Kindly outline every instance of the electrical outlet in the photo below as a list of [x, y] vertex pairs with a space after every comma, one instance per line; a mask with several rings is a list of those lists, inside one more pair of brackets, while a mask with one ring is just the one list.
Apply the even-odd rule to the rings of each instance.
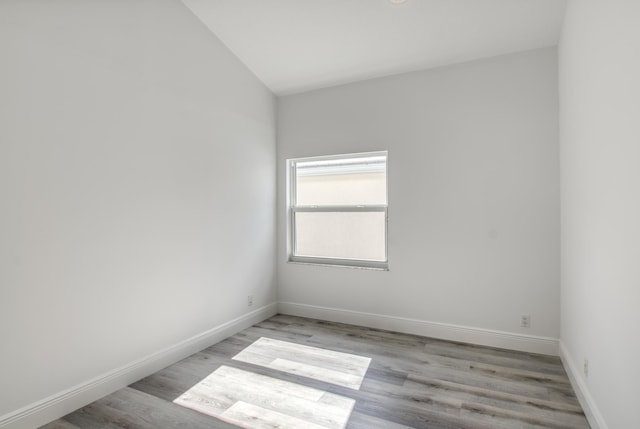
[[522, 316], [521, 314], [521, 327], [526, 328], [530, 328], [531, 326], [531, 316], [527, 314], [523, 314]]
[[248, 295], [247, 300], [247, 304], [248, 306], [252, 306], [253, 304], [253, 295]]
[[585, 377], [588, 377], [589, 371], [589, 362], [587, 358], [585, 358], [584, 361], [583, 366], [583, 370]]

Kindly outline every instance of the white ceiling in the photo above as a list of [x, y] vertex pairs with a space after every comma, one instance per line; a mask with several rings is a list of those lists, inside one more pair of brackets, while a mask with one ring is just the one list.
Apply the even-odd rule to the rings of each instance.
[[564, 14], [565, 0], [408, 0], [403, 4], [392, 4], [390, 0], [182, 0], [255, 74], [275, 93], [281, 95], [365, 79], [423, 69], [557, 44]]

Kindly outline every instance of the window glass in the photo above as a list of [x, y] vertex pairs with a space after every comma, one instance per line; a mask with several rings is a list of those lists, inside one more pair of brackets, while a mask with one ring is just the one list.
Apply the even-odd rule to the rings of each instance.
[[357, 158], [345, 160], [311, 161], [296, 163], [296, 202], [297, 206], [318, 205], [375, 205], [386, 204], [386, 157], [378, 156], [367, 158]]
[[385, 212], [300, 212], [296, 215], [296, 254], [300, 256], [384, 261], [386, 257], [385, 252]]

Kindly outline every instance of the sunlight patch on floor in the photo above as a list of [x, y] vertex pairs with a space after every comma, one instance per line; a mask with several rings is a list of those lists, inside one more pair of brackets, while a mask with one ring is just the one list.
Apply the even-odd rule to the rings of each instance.
[[355, 403], [353, 399], [348, 398], [320, 390], [226, 366], [222, 366], [175, 400], [174, 403], [220, 419], [247, 429], [262, 429], [269, 428], [292, 429], [302, 428], [315, 429], [341, 429], [345, 427]]
[[359, 389], [369, 366], [371, 359], [367, 357], [334, 351], [303, 345], [262, 337], [232, 358], [236, 360], [270, 368], [357, 390]]

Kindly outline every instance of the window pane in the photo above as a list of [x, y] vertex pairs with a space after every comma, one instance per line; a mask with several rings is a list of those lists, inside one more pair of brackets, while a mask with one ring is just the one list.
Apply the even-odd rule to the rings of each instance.
[[334, 160], [298, 162], [296, 166], [296, 205], [370, 205], [387, 204], [386, 179], [386, 156], [373, 156], [371, 157]]
[[297, 212], [295, 222], [296, 256], [321, 257], [381, 261], [385, 261], [385, 212]]

